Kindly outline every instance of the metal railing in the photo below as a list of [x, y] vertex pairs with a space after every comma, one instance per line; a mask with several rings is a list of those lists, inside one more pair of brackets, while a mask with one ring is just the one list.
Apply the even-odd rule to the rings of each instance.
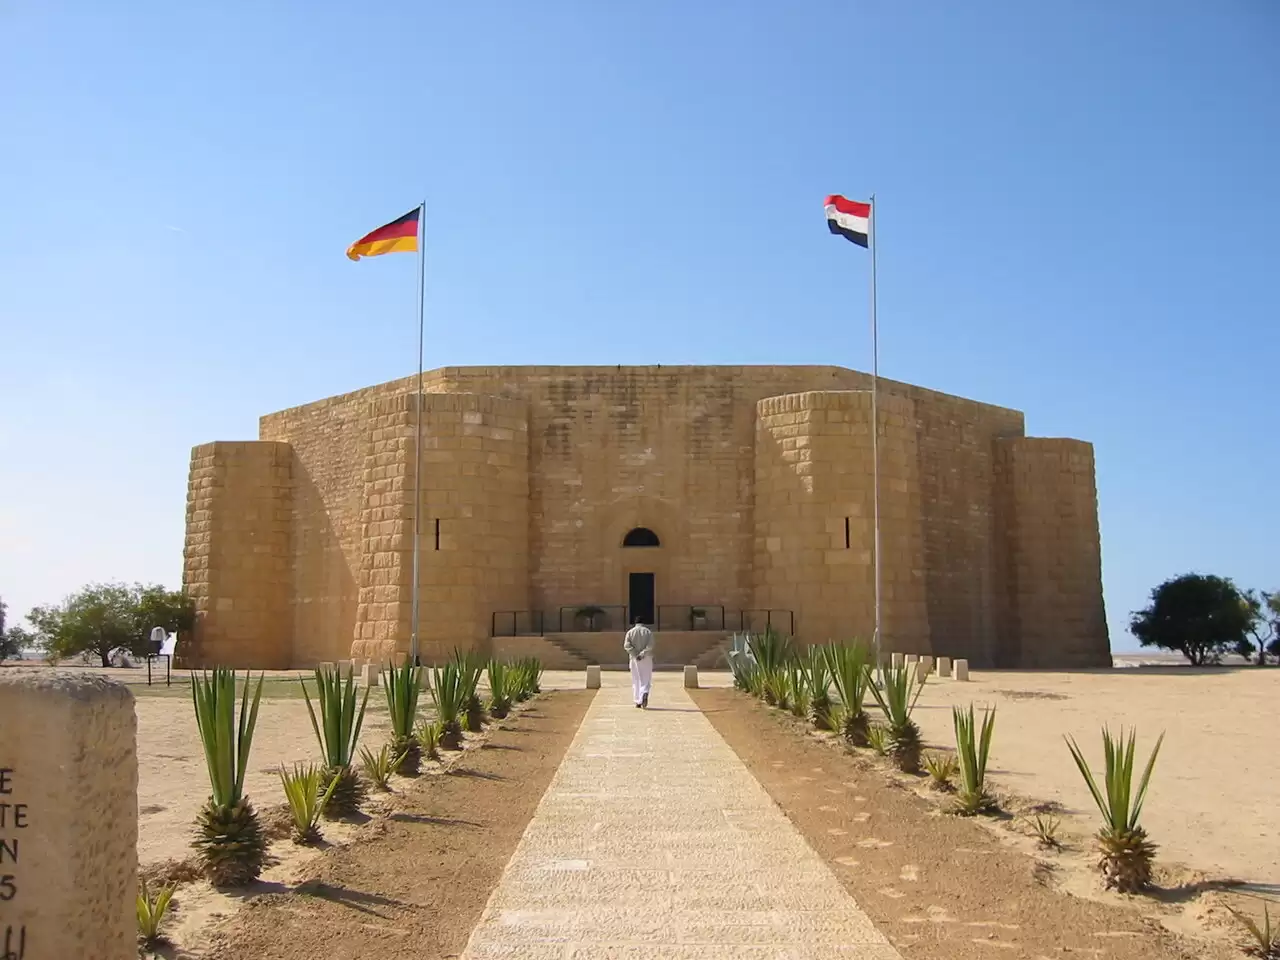
[[712, 630], [728, 630], [725, 606], [713, 604], [669, 605], [664, 604], [657, 607], [656, 622], [652, 627], [655, 631], [663, 629], [685, 631]]
[[546, 633], [543, 612], [539, 610], [520, 610], [518, 611], [495, 611], [491, 618], [491, 637], [542, 636]]
[[[560, 606], [549, 624], [542, 610], [496, 611], [491, 614], [491, 637], [544, 636], [549, 629], [555, 633], [582, 632], [625, 631], [632, 625], [629, 605], [607, 605], [584, 604]], [[662, 605], [655, 607], [654, 623], [649, 625], [654, 631], [725, 631], [734, 630], [745, 633], [762, 632], [770, 628], [787, 635], [794, 635], [794, 613], [785, 609], [745, 609], [733, 611], [720, 604]]]
[[789, 636], [794, 636], [794, 616], [792, 611], [783, 609], [761, 609], [757, 610], [739, 610], [739, 631], [750, 633], [763, 631], [771, 628]]
[[584, 604], [582, 605], [568, 605], [560, 607], [558, 613], [558, 632], [584, 632], [615, 631], [629, 629], [627, 605], [606, 605]]

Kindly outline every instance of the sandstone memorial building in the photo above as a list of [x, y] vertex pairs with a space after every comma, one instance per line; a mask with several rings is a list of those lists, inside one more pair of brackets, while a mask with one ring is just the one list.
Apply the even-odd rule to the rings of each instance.
[[[658, 663], [715, 665], [731, 632], [775, 627], [805, 644], [872, 636], [874, 619], [870, 375], [830, 366], [539, 367], [443, 368], [426, 374], [423, 414], [419, 652], [427, 663], [457, 649], [538, 656], [550, 668], [621, 662], [621, 633], [634, 615], [657, 625]], [[191, 452], [183, 585], [197, 602], [198, 624], [177, 650], [184, 664], [286, 669], [342, 659], [387, 659], [410, 648], [416, 376], [263, 416], [257, 440], [207, 442]], [[1078, 440], [1026, 437], [1021, 412], [881, 379], [878, 392], [884, 649], [966, 658], [975, 666], [1050, 668], [1109, 666], [1092, 445]]]

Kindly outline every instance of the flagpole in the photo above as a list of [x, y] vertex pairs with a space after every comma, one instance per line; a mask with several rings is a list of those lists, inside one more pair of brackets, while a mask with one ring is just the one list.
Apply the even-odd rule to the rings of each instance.
[[869, 242], [871, 257], [870, 292], [871, 298], [871, 309], [870, 314], [873, 352], [871, 401], [873, 480], [873, 527], [874, 531], [873, 552], [874, 576], [874, 643], [877, 666], [882, 664], [881, 577], [880, 493], [878, 446], [879, 429], [877, 396], [878, 392], [878, 341], [876, 281], [876, 246], [875, 231], [876, 209], [875, 194], [870, 196], [869, 225]]
[[417, 391], [415, 407], [415, 446], [413, 531], [410, 662], [416, 667], [419, 663], [420, 539], [420, 514], [422, 505], [421, 482], [421, 465], [423, 382], [424, 293], [425, 281], [425, 218], [426, 204], [424, 199], [419, 208], [418, 244], [419, 264], [417, 293], [418, 351]]

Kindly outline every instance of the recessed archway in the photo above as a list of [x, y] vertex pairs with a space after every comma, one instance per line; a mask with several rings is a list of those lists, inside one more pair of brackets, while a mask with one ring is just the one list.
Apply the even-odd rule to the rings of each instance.
[[660, 539], [654, 531], [646, 527], [637, 527], [632, 529], [623, 537], [622, 547], [661, 547]]

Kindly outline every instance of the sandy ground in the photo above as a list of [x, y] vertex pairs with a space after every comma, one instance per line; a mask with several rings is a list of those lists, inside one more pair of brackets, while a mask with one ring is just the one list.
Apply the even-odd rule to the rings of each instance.
[[1063, 804], [1083, 833], [1095, 829], [1096, 809], [1062, 737], [1075, 737], [1096, 772], [1102, 764], [1101, 725], [1137, 727], [1139, 758], [1144, 763], [1162, 730], [1165, 736], [1142, 817], [1164, 860], [1182, 863], [1210, 879], [1238, 879], [1280, 895], [1280, 827], [1275, 814], [1280, 793], [1280, 765], [1268, 759], [1274, 748], [1268, 745], [1280, 716], [1280, 669], [1233, 668], [1202, 671], [1176, 667], [1085, 673], [980, 673], [965, 684], [938, 678], [927, 683], [917, 706], [918, 720], [929, 743], [954, 746], [951, 706], [997, 707], [997, 724], [991, 750], [990, 775], [996, 789]]
[[1163, 919], [1175, 910], [1154, 898], [1109, 896], [1082, 898], [1062, 889], [1061, 877], [1078, 869], [1076, 850], [1041, 855], [1029, 840], [988, 819], [941, 815], [943, 795], [915, 792], [919, 780], [905, 782], [868, 751], [849, 752], [838, 738], [814, 734], [810, 726], [740, 693], [719, 689], [698, 691], [694, 700], [856, 901], [907, 960], [981, 960], [995, 956], [1033, 960], [1079, 956], [1125, 960], [1228, 960], [1236, 951], [1196, 930], [1167, 929]]
[[[190, 855], [190, 839], [196, 815], [209, 794], [208, 776], [190, 701], [185, 698], [141, 696], [136, 699], [139, 752], [139, 830], [138, 851], [140, 867], [166, 859], [182, 859]], [[246, 781], [246, 793], [260, 810], [285, 802], [277, 770], [283, 765], [290, 770], [295, 762], [320, 762], [320, 752], [303, 699], [264, 699], [261, 704]], [[384, 703], [375, 700], [376, 692], [370, 699], [359, 743], [376, 751], [389, 737], [388, 717]]]
[[[139, 753], [139, 863], [141, 867], [167, 860], [181, 860], [189, 856], [192, 825], [209, 792], [207, 772], [187, 687], [181, 685], [164, 693], [158, 688], [146, 691], [144, 670], [139, 687], [137, 670], [102, 671], [135, 687]], [[291, 768], [295, 762], [320, 762], [320, 751], [302, 698], [263, 698], [260, 708], [245, 791], [261, 811], [285, 802], [277, 770], [281, 764]], [[377, 688], [371, 695], [359, 743], [376, 751], [390, 736], [383, 690]], [[543, 677], [543, 689], [581, 688], [584, 682], [580, 674], [547, 672]], [[429, 713], [430, 697], [423, 695], [419, 714]], [[298, 675], [272, 672], [267, 679]]]
[[[1064, 828], [1084, 835], [1096, 829], [1096, 809], [1063, 741], [1063, 735], [1075, 736], [1096, 771], [1102, 760], [1101, 725], [1137, 727], [1139, 758], [1144, 762], [1161, 731], [1166, 733], [1143, 817], [1164, 861], [1179, 863], [1212, 879], [1241, 879], [1268, 895], [1280, 897], [1280, 826], [1275, 813], [1280, 791], [1280, 766], [1270, 759], [1280, 707], [1280, 669], [1217, 668], [1200, 671], [1178, 666], [1072, 673], [1006, 671], [973, 673], [967, 684], [931, 676], [917, 706], [916, 716], [929, 746], [954, 747], [951, 706], [973, 703], [978, 712], [990, 705], [997, 707], [997, 726], [992, 745], [989, 776], [996, 789], [1037, 801], [1054, 801], [1065, 806]], [[729, 673], [702, 673], [702, 686], [731, 686]]]
[[262, 895], [252, 897], [232, 923], [220, 925], [200, 954], [213, 960], [307, 960], [317, 957], [435, 960], [459, 955], [577, 729], [594, 691], [581, 690], [538, 697], [498, 729], [490, 728], [485, 745], [466, 752], [448, 776], [423, 777], [393, 798], [387, 815], [367, 823], [359, 843], [332, 849], [277, 887], [263, 885]]

